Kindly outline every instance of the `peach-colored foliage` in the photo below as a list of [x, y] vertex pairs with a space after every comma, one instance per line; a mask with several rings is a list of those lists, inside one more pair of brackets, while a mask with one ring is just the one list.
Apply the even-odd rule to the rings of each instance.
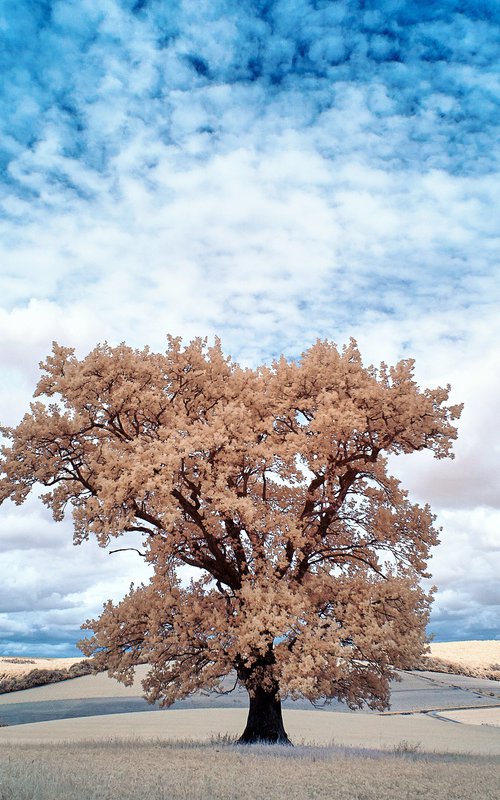
[[[3, 452], [0, 498], [22, 503], [35, 482], [49, 487], [42, 499], [59, 521], [71, 507], [77, 544], [94, 534], [102, 547], [133, 530], [143, 533], [145, 557], [155, 569], [151, 583], [134, 588], [119, 604], [106, 603], [100, 619], [85, 624], [96, 633], [81, 648], [125, 684], [130, 681], [135, 663], [152, 665], [144, 686], [148, 698], [167, 704], [201, 688], [214, 688], [233, 668], [251, 695], [258, 686], [282, 696], [339, 697], [355, 708], [365, 702], [375, 709], [386, 706], [392, 667], [410, 667], [425, 647], [425, 627], [430, 599], [417, 584], [437, 535], [429, 508], [414, 505], [386, 469], [386, 455], [430, 448], [438, 459], [449, 455], [461, 406], [446, 407], [448, 389], [418, 390], [409, 359], [392, 367], [364, 367], [354, 340], [340, 352], [331, 342], [319, 341], [294, 362], [281, 358], [270, 366], [244, 370], [223, 355], [218, 340], [212, 348], [198, 338], [183, 349], [180, 339], [169, 337], [165, 355], [102, 344], [80, 361], [71, 349], [54, 344], [35, 394], [51, 400], [35, 402], [17, 428], [4, 431], [12, 442]], [[184, 563], [200, 569], [200, 578], [183, 588], [175, 572]]]

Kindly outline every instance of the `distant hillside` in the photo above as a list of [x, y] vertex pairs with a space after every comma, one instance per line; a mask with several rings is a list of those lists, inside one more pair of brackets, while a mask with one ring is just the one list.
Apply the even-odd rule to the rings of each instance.
[[58, 682], [89, 674], [92, 670], [89, 660], [65, 659], [35, 659], [16, 657], [5, 657], [0, 657], [0, 694], [3, 694]]
[[[486, 641], [471, 641], [431, 643], [429, 654], [424, 656], [419, 663], [415, 665], [415, 669], [485, 678], [500, 681], [500, 640], [488, 640]], [[72, 658], [31, 658], [2, 656], [0, 660], [0, 694], [26, 689], [79, 677], [92, 672], [91, 660]]]
[[423, 658], [417, 668], [452, 674], [459, 674], [496, 680], [500, 680], [500, 640], [488, 640], [482, 641], [473, 640], [469, 641], [430, 643], [430, 653]]

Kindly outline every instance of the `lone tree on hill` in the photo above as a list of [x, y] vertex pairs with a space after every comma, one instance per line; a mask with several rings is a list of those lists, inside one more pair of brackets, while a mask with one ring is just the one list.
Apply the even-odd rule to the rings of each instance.
[[[430, 547], [438, 542], [430, 509], [410, 503], [398, 481], [387, 473], [386, 455], [430, 449], [438, 459], [449, 455], [461, 406], [445, 406], [449, 388], [420, 391], [413, 379], [411, 359], [392, 367], [364, 367], [354, 340], [340, 352], [328, 341], [319, 341], [294, 362], [282, 357], [271, 365], [247, 370], [223, 356], [218, 340], [212, 348], [198, 338], [183, 349], [180, 339], [169, 337], [166, 354], [100, 345], [80, 361], [72, 349], [54, 345], [34, 395], [52, 400], [35, 402], [16, 429], [2, 429], [11, 442], [3, 451], [0, 497], [21, 504], [36, 483], [49, 488], [41, 497], [58, 521], [72, 507], [76, 545], [94, 534], [102, 547], [132, 531], [144, 535], [144, 556], [154, 570], [150, 583], [135, 588], [117, 605], [107, 601], [100, 617], [83, 625], [95, 633], [79, 646], [102, 669], [127, 685], [137, 664], [151, 665], [143, 686], [148, 700], [167, 705], [200, 689], [215, 689], [232, 670], [251, 698], [248, 720], [240, 742], [288, 742], [281, 715], [281, 698], [339, 698], [352, 707], [387, 708], [389, 682], [396, 668], [410, 667], [423, 650], [430, 598], [417, 583], [425, 571]], [[185, 587], [176, 573], [182, 564], [199, 569], [198, 578]]]

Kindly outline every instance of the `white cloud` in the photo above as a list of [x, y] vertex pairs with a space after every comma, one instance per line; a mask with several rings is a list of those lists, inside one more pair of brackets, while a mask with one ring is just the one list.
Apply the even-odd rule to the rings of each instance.
[[2, 579], [0, 587], [0, 652], [8, 653], [12, 637], [16, 635], [27, 641], [18, 652], [44, 653], [35, 643], [41, 636], [49, 647], [59, 641], [61, 651], [73, 651], [75, 642], [84, 635], [78, 629], [85, 620], [99, 615], [103, 604], [108, 599], [119, 601], [133, 583], [148, 582], [150, 570], [136, 552], [108, 553], [118, 547], [140, 547], [138, 536], [128, 536], [126, 540], [102, 550], [93, 539], [77, 547], [73, 546], [70, 520], [57, 524], [51, 521], [49, 513], [35, 497], [30, 497], [21, 510], [8, 503], [0, 509], [0, 546]]

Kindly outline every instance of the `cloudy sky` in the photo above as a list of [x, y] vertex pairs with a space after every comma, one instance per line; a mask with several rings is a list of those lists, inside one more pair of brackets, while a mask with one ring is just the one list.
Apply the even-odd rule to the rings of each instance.
[[[430, 564], [437, 592], [430, 628], [438, 640], [500, 638], [500, 422], [500, 281], [498, 237], [500, 213], [499, 150], [499, 4], [494, 0], [419, 3], [397, 0], [17, 0], [0, 10], [0, 60], [4, 81], [0, 103], [0, 421], [15, 425], [26, 409], [38, 376], [38, 364], [56, 340], [83, 354], [102, 341], [163, 349], [167, 332], [185, 337], [220, 334], [225, 352], [252, 367], [283, 353], [294, 358], [319, 337], [342, 344], [354, 335], [367, 364], [413, 356], [421, 386], [453, 384], [452, 400], [465, 402], [454, 461], [434, 461], [422, 453], [393, 460], [392, 469], [418, 502], [430, 502], [444, 532]], [[73, 655], [82, 620], [98, 614], [106, 598], [120, 599], [133, 581], [145, 578], [142, 561], [132, 553], [109, 554], [92, 543], [73, 547], [70, 520], [56, 525], [35, 496], [21, 508], [5, 503], [0, 510], [0, 654]]]

